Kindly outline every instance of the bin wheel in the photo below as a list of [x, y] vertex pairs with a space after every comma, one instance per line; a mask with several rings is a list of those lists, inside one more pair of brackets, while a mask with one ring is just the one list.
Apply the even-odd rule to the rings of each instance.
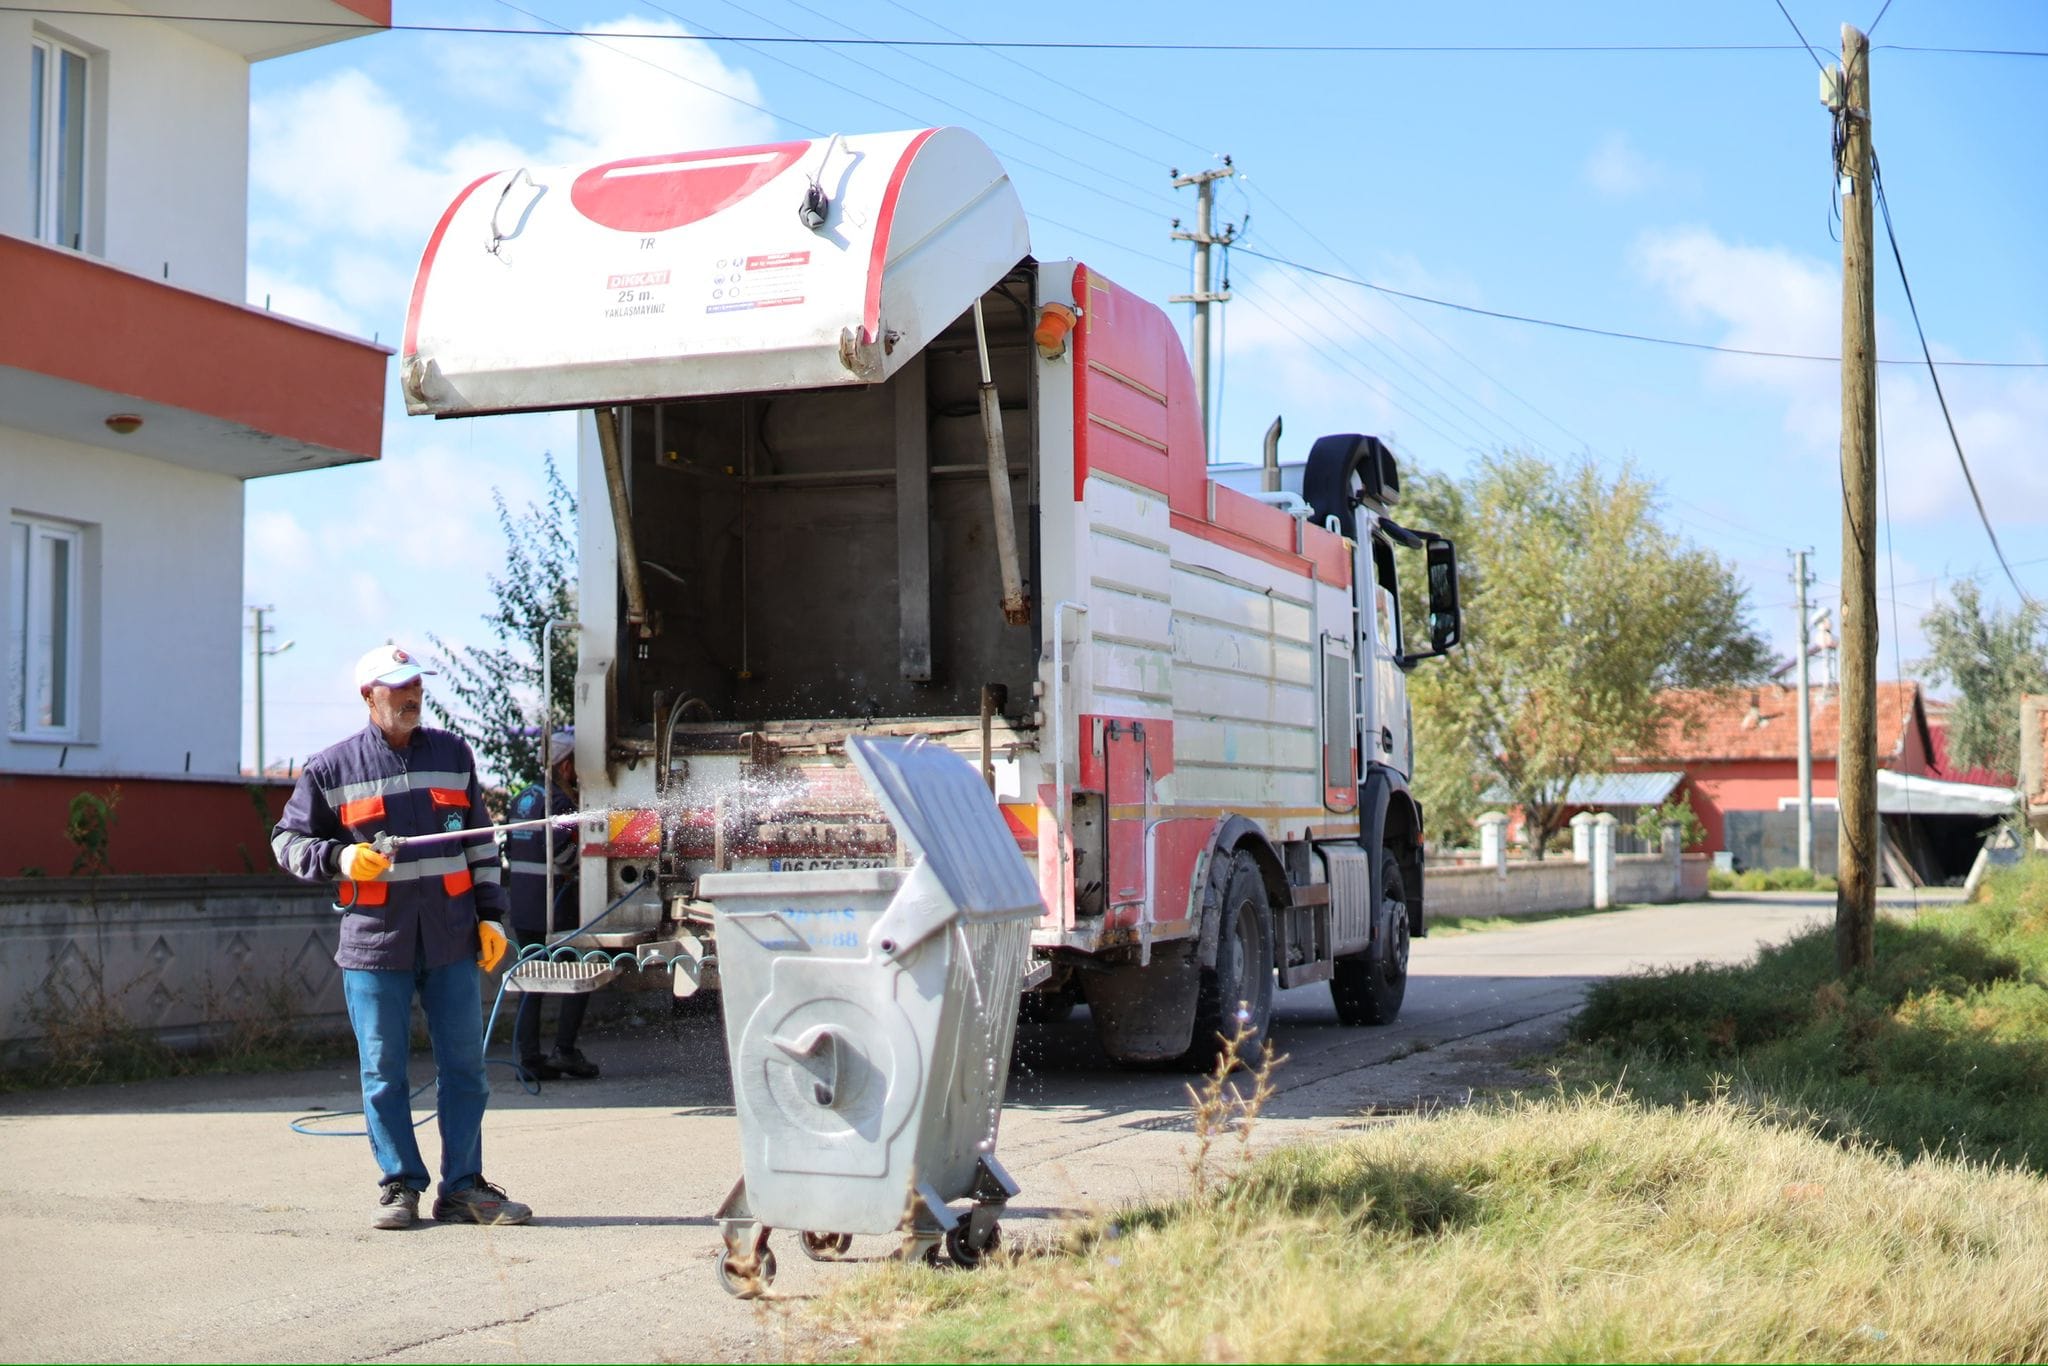
[[760, 1252], [758, 1269], [752, 1277], [741, 1276], [732, 1254], [722, 1254], [718, 1264], [718, 1275], [721, 1284], [728, 1294], [743, 1300], [763, 1297], [775, 1278], [777, 1267], [774, 1253], [764, 1246]]
[[852, 1246], [852, 1234], [809, 1231], [800, 1232], [799, 1239], [800, 1247], [804, 1254], [813, 1261], [827, 1262], [841, 1260]]
[[962, 1268], [971, 1270], [979, 1267], [990, 1256], [999, 1250], [1001, 1243], [1000, 1225], [990, 1224], [986, 1238], [978, 1248], [974, 1245], [967, 1220], [963, 1220], [945, 1235], [947, 1249], [953, 1261]]

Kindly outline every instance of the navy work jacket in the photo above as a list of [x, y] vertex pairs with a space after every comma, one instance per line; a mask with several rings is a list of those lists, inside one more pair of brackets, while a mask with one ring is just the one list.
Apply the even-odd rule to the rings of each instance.
[[[508, 832], [505, 843], [507, 888], [510, 902], [510, 927], [517, 935], [531, 939], [572, 929], [580, 924], [578, 888], [578, 829], [574, 822], [562, 822], [553, 829], [555, 911], [552, 917], [547, 914], [547, 829], [539, 828]], [[550, 781], [527, 786], [511, 801], [509, 822], [536, 820], [546, 815], [564, 815], [576, 812], [576, 803], [561, 787]]]
[[[309, 758], [271, 838], [274, 855], [282, 869], [305, 881], [338, 880], [337, 901], [344, 907], [336, 964], [346, 969], [433, 969], [478, 953], [478, 919], [503, 919], [507, 906], [500, 865], [487, 813], [469, 744], [450, 732], [424, 727], [416, 728], [404, 749], [394, 749], [373, 723], [363, 731]], [[352, 882], [338, 878], [341, 850], [384, 834], [405, 837], [473, 828], [478, 832], [470, 838], [399, 847], [390, 870], [374, 882]]]

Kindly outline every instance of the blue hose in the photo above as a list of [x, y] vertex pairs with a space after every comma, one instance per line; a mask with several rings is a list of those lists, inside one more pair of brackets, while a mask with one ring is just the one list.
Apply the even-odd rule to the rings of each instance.
[[[609, 952], [598, 948], [582, 952], [559, 947], [568, 940], [588, 933], [642, 890], [637, 884], [618, 897], [594, 920], [562, 934], [558, 939], [525, 946], [503, 974], [484, 1028], [484, 1038], [487, 1046], [513, 971], [522, 963], [544, 957], [559, 961], [601, 962], [611, 966], [638, 966], [637, 955], [630, 951]], [[292, 1131], [308, 1137], [368, 1137], [368, 1130], [339, 1130], [311, 1129], [305, 1125], [365, 1114], [359, 1109], [324, 1111], [297, 1117], [288, 1123]], [[486, 1057], [485, 1064], [512, 1067], [520, 1083], [530, 1096], [540, 1094], [540, 1083], [515, 1059]], [[437, 1076], [414, 1090], [407, 1100], [414, 1100], [437, 1082]], [[431, 1111], [412, 1122], [415, 1129], [434, 1118], [438, 1111]]]

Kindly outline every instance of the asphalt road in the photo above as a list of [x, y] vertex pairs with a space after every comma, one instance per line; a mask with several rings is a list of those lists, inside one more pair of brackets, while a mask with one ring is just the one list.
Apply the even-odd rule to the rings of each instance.
[[[353, 1072], [342, 1070], [166, 1081], [0, 1097], [0, 1360], [602, 1361], [778, 1359], [798, 1349], [789, 1304], [858, 1272], [853, 1266], [810, 1264], [782, 1234], [775, 1300], [744, 1304], [721, 1293], [713, 1269], [720, 1242], [712, 1214], [738, 1174], [737, 1135], [716, 1013], [670, 1018], [651, 996], [660, 1017], [584, 1040], [606, 1071], [596, 1082], [556, 1082], [529, 1096], [500, 1068], [486, 1134], [486, 1174], [538, 1211], [531, 1226], [487, 1229], [429, 1223], [400, 1234], [370, 1230], [376, 1174], [364, 1139], [300, 1137], [286, 1126], [298, 1114], [359, 1105]], [[1738, 958], [1832, 912], [1832, 897], [1722, 897], [1706, 902], [1637, 909], [1416, 942], [1407, 1007], [1391, 1028], [1341, 1028], [1321, 984], [1280, 994], [1273, 1040], [1290, 1057], [1256, 1140], [1262, 1146], [1464, 1102], [1471, 1091], [1528, 1080], [1513, 1064], [1551, 1045], [1589, 980], [1648, 966]], [[1024, 1189], [1004, 1222], [1007, 1237], [1029, 1239], [1071, 1214], [1186, 1189], [1188, 1129], [1184, 1076], [1112, 1070], [1095, 1050], [1084, 1013], [1021, 1036], [998, 1153]], [[886, 1253], [882, 1238], [856, 1240], [855, 1259]], [[429, 1123], [422, 1145], [431, 1166], [438, 1147]]]

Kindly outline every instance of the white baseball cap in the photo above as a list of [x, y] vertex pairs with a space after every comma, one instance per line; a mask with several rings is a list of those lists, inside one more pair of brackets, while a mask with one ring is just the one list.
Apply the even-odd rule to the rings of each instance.
[[355, 668], [355, 682], [359, 692], [367, 691], [374, 683], [395, 687], [411, 683], [422, 676], [436, 671], [423, 668], [409, 652], [395, 645], [388, 644], [372, 649], [359, 659]]
[[546, 750], [546, 765], [550, 768], [573, 755], [574, 739], [573, 727], [558, 729], [547, 737]]

